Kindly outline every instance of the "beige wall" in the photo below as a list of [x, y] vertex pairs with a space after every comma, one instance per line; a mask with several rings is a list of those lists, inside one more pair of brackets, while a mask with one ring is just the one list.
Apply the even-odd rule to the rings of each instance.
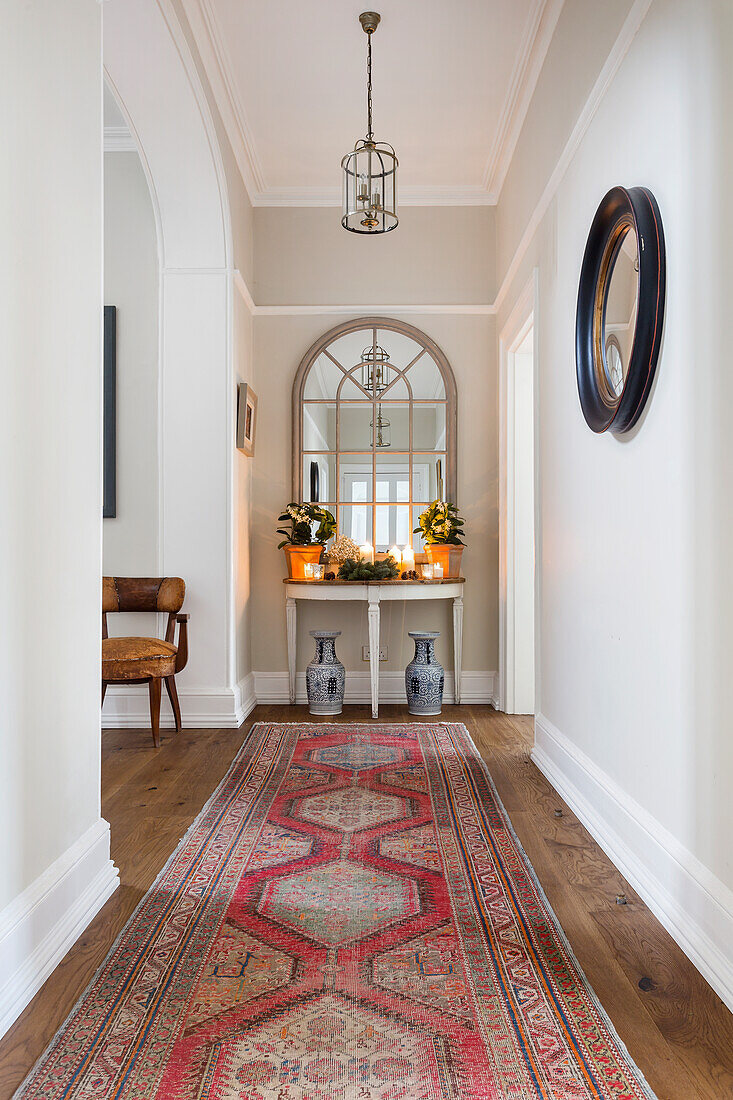
[[[404, 208], [398, 231], [369, 241], [342, 230], [338, 209], [255, 208], [255, 296], [258, 306], [339, 304], [341, 311], [299, 315], [287, 312], [255, 316], [255, 355], [259, 409], [257, 448], [253, 471], [252, 556], [252, 668], [260, 672], [285, 672], [287, 664], [282, 581], [285, 569], [282, 551], [277, 551], [277, 515], [292, 498], [291, 472], [292, 434], [290, 402], [293, 379], [302, 356], [318, 336], [345, 319], [343, 307], [365, 305], [446, 304], [480, 306], [492, 301], [495, 289], [494, 209], [490, 208]], [[445, 352], [454, 370], [458, 391], [458, 501], [467, 525], [467, 546], [463, 561], [468, 582], [465, 611], [463, 669], [493, 673], [498, 662], [497, 409], [496, 344], [494, 318], [485, 312], [463, 313], [392, 313], [428, 333]], [[442, 632], [437, 654], [448, 669], [452, 668], [452, 615], [449, 603], [406, 605], [398, 603], [382, 608], [382, 642], [388, 645], [389, 659], [383, 670], [402, 670], [413, 653], [407, 630], [432, 627]], [[360, 648], [368, 642], [365, 606], [299, 605], [298, 666], [301, 671], [312, 655], [308, 630], [327, 624], [343, 631], [338, 650], [348, 670], [367, 672]]]
[[495, 296], [494, 208], [488, 207], [406, 207], [401, 210], [398, 230], [367, 240], [341, 228], [339, 210], [332, 208], [259, 208], [254, 213], [255, 275], [253, 293], [258, 305], [295, 304], [343, 305], [350, 304], [491, 304]]
[[[494, 318], [489, 316], [405, 315], [398, 317], [426, 331], [445, 352], [454, 370], [458, 392], [458, 502], [466, 520], [467, 548], [464, 554], [464, 571], [467, 578], [463, 666], [466, 670], [491, 671], [497, 668], [497, 503], [496, 370]], [[283, 593], [284, 559], [277, 547], [276, 520], [282, 506], [291, 500], [291, 385], [301, 357], [317, 337], [344, 318], [327, 314], [314, 316], [257, 316], [254, 321], [259, 403], [257, 450], [254, 467], [252, 536], [253, 602], [253, 669], [260, 671], [284, 671], [287, 667]], [[383, 669], [403, 669], [411, 654], [410, 629], [433, 627], [442, 631], [437, 654], [448, 668], [452, 667], [452, 618], [449, 604], [435, 603], [407, 606], [399, 603], [383, 608], [382, 641], [389, 646], [389, 661]], [[368, 642], [365, 606], [302, 605], [299, 617], [299, 669], [303, 668], [312, 655], [308, 630], [328, 625], [343, 631], [338, 650], [348, 670], [367, 670], [361, 659], [361, 646]], [[368, 248], [375, 242], [358, 242]]]

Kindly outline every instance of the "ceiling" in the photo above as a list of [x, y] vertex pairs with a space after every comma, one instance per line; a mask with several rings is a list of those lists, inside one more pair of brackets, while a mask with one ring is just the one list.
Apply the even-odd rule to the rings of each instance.
[[[374, 137], [393, 143], [400, 159], [400, 201], [404, 204], [479, 204], [496, 202], [563, 0], [379, 0], [382, 21], [373, 39]], [[366, 130], [365, 56], [367, 42], [357, 18], [364, 0], [320, 0], [306, 4], [283, 0], [184, 0], [185, 7], [249, 194], [255, 205], [328, 205], [340, 203], [340, 160]]]

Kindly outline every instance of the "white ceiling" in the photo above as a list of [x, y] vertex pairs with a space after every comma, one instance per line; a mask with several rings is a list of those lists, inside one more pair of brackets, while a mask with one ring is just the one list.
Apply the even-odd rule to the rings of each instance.
[[[382, 0], [376, 6], [383, 19], [373, 39], [374, 137], [393, 143], [400, 159], [400, 199], [405, 204], [495, 203], [562, 4], [560, 0]], [[250, 197], [256, 205], [328, 205], [340, 202], [340, 159], [366, 130], [365, 59], [367, 41], [356, 17], [367, 5], [361, 0], [313, 0], [309, 3], [279, 0], [183, 0]]]

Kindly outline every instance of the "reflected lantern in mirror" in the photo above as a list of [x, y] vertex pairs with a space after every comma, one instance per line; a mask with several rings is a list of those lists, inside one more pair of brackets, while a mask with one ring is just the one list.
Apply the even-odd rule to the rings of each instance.
[[361, 353], [361, 385], [370, 392], [378, 395], [389, 385], [389, 368], [390, 354], [377, 344], [367, 346]]
[[390, 420], [383, 416], [381, 405], [379, 405], [377, 413], [376, 422], [370, 422], [370, 428], [372, 429], [373, 443], [374, 447], [378, 449], [389, 448], [391, 445], [391, 424]]

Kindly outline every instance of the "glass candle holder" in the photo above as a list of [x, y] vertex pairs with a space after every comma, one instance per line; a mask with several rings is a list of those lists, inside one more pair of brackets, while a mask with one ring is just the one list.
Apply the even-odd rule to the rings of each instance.
[[324, 572], [325, 568], [323, 564], [314, 563], [312, 566], [312, 572], [313, 580], [322, 581], [324, 577]]
[[434, 580], [434, 567], [432, 563], [426, 563], [422, 565], [422, 575], [423, 579], [428, 580]]
[[306, 580], [314, 580], [314, 564], [310, 562], [306, 562], [303, 567], [304, 569], [304, 576]]

